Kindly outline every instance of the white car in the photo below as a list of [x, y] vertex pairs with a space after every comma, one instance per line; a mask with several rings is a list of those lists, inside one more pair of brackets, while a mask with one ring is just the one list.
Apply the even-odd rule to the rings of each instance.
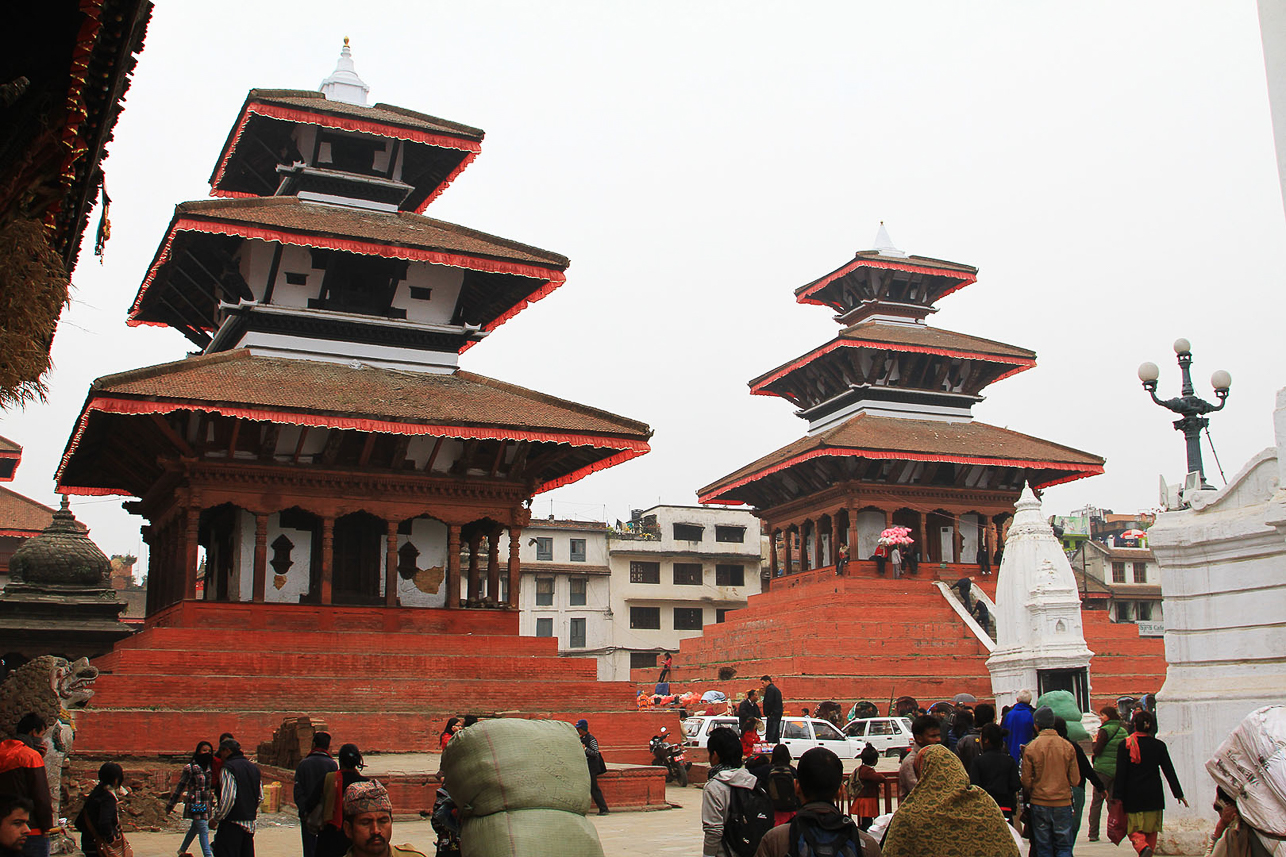
[[843, 732], [850, 745], [856, 751], [849, 754], [857, 757], [868, 742], [884, 756], [904, 755], [912, 746], [911, 721], [903, 717], [877, 717], [875, 718], [855, 719], [845, 725]]
[[698, 715], [685, 719], [682, 724], [684, 735], [684, 746], [705, 749], [710, 732], [717, 728], [728, 727], [740, 735], [739, 724], [737, 717], [725, 716]]
[[[850, 741], [829, 721], [814, 718], [785, 717], [781, 725], [781, 742], [791, 750], [792, 757], [797, 759], [806, 750], [816, 747], [827, 747], [842, 758], [853, 758], [856, 754]], [[711, 731], [720, 727], [727, 727], [740, 734], [738, 718], [727, 716], [693, 716], [683, 722], [686, 746], [704, 749]], [[866, 745], [857, 747], [857, 754]]]

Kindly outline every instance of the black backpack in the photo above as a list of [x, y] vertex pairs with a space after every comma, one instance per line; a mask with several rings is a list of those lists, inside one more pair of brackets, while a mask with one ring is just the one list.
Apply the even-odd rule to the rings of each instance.
[[805, 818], [798, 815], [790, 821], [788, 856], [793, 857], [862, 857], [862, 847], [857, 826], [848, 815], [838, 815], [835, 823], [824, 827], [811, 818]]
[[785, 768], [781, 769], [774, 768], [768, 775], [766, 790], [772, 802], [773, 810], [780, 812], [791, 812], [797, 810], [800, 805], [795, 789], [795, 778], [791, 771]]
[[725, 822], [722, 840], [726, 853], [740, 857], [754, 857], [762, 838], [774, 825], [774, 813], [773, 804], [766, 791], [758, 786], [751, 788], [728, 785], [730, 793], [728, 812]]

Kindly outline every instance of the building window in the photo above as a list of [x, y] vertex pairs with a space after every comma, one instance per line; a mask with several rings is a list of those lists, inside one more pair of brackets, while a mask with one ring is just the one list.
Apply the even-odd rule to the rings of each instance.
[[727, 565], [721, 564], [716, 566], [716, 586], [744, 586], [744, 566], [737, 564]]
[[570, 539], [570, 560], [576, 562], [586, 562], [586, 539]]
[[1138, 621], [1152, 621], [1152, 602], [1138, 602], [1136, 606], [1137, 610], [1137, 617]]
[[715, 528], [715, 542], [734, 543], [744, 543], [745, 539], [745, 527], [724, 525], [717, 525]]
[[673, 584], [678, 585], [701, 585], [703, 581], [703, 566], [699, 563], [677, 563], [673, 564]]
[[536, 606], [553, 606], [554, 600], [554, 578], [537, 578], [536, 583]]
[[675, 523], [673, 526], [673, 537], [675, 540], [700, 542], [702, 539], [703, 527], [699, 525]]
[[723, 623], [728, 615], [734, 608], [716, 608], [716, 623]]
[[1147, 564], [1144, 562], [1135, 562], [1133, 565], [1133, 582], [1139, 584], [1147, 583]]
[[553, 558], [552, 538], [548, 537], [538, 537], [536, 540], [536, 559], [542, 561], [551, 561]]
[[536, 632], [535, 636], [540, 637], [553, 637], [553, 617], [536, 618]]
[[645, 607], [631, 606], [630, 611], [630, 628], [635, 629], [660, 629], [660, 607]]
[[657, 654], [654, 652], [630, 652], [630, 665], [631, 669], [653, 668], [657, 666]]
[[1116, 602], [1116, 620], [1119, 622], [1129, 622], [1133, 620], [1130, 602]]
[[703, 626], [703, 608], [699, 607], [695, 608], [676, 608], [674, 610], [674, 622], [673, 626], [675, 630], [701, 630]]
[[570, 618], [569, 648], [584, 648], [586, 645], [586, 618]]
[[1126, 583], [1125, 566], [1125, 562], [1112, 562], [1112, 577], [1113, 583]]
[[660, 584], [660, 562], [654, 562], [632, 561], [630, 565], [630, 583]]
[[570, 586], [569, 606], [583, 606], [587, 604], [587, 578], [583, 577], [573, 577], [569, 578]]

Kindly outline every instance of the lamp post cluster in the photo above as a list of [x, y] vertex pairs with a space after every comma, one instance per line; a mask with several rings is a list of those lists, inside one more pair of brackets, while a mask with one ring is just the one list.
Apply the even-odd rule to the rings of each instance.
[[1159, 376], [1159, 367], [1153, 362], [1143, 362], [1138, 369], [1138, 377], [1154, 402], [1182, 417], [1173, 423], [1175, 429], [1184, 434], [1187, 451], [1187, 473], [1200, 473], [1201, 486], [1203, 490], [1213, 490], [1205, 479], [1200, 445], [1200, 432], [1208, 426], [1209, 420], [1203, 415], [1223, 409], [1230, 391], [1231, 374], [1224, 370], [1216, 370], [1211, 377], [1211, 383], [1220, 404], [1214, 405], [1195, 395], [1190, 372], [1192, 360], [1191, 347], [1188, 339], [1178, 338], [1173, 345], [1181, 372], [1182, 379], [1181, 396], [1170, 399], [1159, 399], [1156, 394]]

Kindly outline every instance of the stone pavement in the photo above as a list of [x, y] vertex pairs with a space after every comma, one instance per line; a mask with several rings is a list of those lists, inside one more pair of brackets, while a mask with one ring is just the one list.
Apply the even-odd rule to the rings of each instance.
[[[680, 857], [701, 857], [700, 809], [702, 792], [699, 788], [680, 789], [672, 785], [667, 790], [667, 798], [676, 808], [661, 811], [618, 813], [602, 817], [590, 816], [598, 831], [606, 857], [656, 857], [660, 855], [676, 855]], [[300, 850], [298, 821], [286, 813], [267, 817], [256, 836], [256, 857], [298, 857]], [[132, 833], [130, 837], [136, 857], [174, 857], [182, 835], [175, 833]], [[394, 823], [393, 843], [407, 844], [432, 856], [434, 837], [429, 822], [400, 820]], [[1074, 851], [1077, 857], [1133, 857], [1133, 849], [1125, 841], [1118, 847], [1105, 840], [1089, 844], [1083, 827]], [[193, 853], [201, 857], [194, 844]]]

